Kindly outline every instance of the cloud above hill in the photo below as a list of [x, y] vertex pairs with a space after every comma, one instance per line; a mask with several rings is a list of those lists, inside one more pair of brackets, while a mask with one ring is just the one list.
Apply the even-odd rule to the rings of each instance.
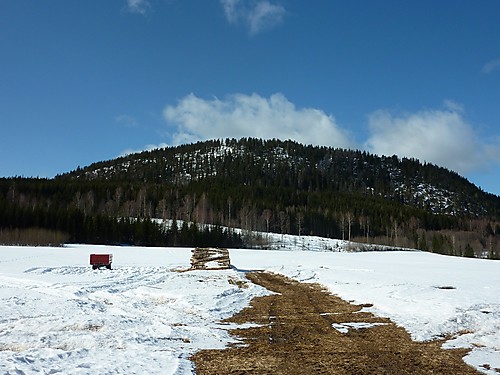
[[174, 144], [179, 144], [215, 138], [230, 138], [253, 137], [267, 139], [291, 139], [302, 143], [346, 148], [354, 146], [347, 131], [340, 128], [333, 117], [320, 110], [312, 108], [298, 108], [282, 94], [275, 94], [267, 98], [255, 94], [251, 95], [237, 94], [229, 96], [223, 100], [217, 98], [206, 100], [191, 94], [180, 100], [176, 106], [167, 106], [164, 111], [164, 116], [168, 123], [176, 125], [178, 130], [171, 136]]
[[449, 168], [462, 174], [468, 173], [485, 168], [489, 165], [500, 162], [500, 155], [498, 151], [500, 144], [497, 139], [488, 144], [486, 144], [480, 140], [473, 126], [465, 120], [463, 108], [452, 102], [445, 102], [445, 108], [436, 110], [424, 110], [413, 113], [394, 114], [386, 110], [378, 110], [369, 115], [368, 122], [370, 134], [363, 147], [373, 153], [381, 155], [395, 155], [415, 158]]
[[363, 149], [373, 154], [414, 158], [448, 168], [463, 175], [487, 169], [500, 164], [500, 139], [494, 139], [487, 142], [481, 140], [475, 128], [466, 120], [463, 107], [451, 101], [446, 101], [442, 109], [430, 109], [409, 113], [396, 113], [386, 110], [376, 110], [368, 116], [368, 131], [362, 144], [356, 144], [350, 131], [338, 124], [333, 116], [315, 108], [298, 108], [282, 94], [276, 93], [267, 98], [259, 95], [234, 94], [222, 99], [202, 99], [193, 94], [185, 96], [175, 105], [168, 105], [164, 110], [163, 115], [171, 130], [171, 144], [175, 145], [211, 139], [251, 137], [266, 139], [276, 138], [283, 140], [291, 139], [301, 143], [344, 148]]

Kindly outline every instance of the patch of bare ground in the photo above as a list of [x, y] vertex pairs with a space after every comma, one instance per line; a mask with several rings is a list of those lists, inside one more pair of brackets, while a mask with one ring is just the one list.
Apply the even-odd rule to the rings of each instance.
[[198, 375], [213, 374], [221, 375], [228, 374], [417, 374], [479, 374], [476, 370], [463, 362], [464, 350], [441, 350], [441, 342], [413, 342], [406, 331], [388, 320], [363, 311], [361, 306], [353, 305], [330, 294], [317, 284], [303, 284], [275, 274], [256, 272], [247, 274], [249, 280], [277, 293], [269, 296], [255, 298], [248, 307], [226, 321], [234, 323], [257, 323], [253, 328], [232, 330], [232, 334], [242, 339], [241, 343], [222, 350], [203, 350], [192, 356]]

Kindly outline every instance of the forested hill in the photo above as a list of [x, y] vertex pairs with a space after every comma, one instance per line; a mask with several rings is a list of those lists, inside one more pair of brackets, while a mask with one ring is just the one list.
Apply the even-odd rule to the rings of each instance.
[[[56, 232], [68, 241], [102, 243], [120, 243], [162, 245], [266, 246], [250, 234], [255, 231], [320, 236], [401, 247], [411, 247], [445, 254], [500, 257], [500, 197], [484, 192], [454, 172], [415, 160], [376, 156], [364, 152], [302, 145], [291, 141], [248, 139], [209, 141], [139, 153], [95, 164], [49, 179], [0, 178], [0, 238], [17, 238], [36, 233], [41, 228], [50, 234]], [[184, 222], [167, 229], [152, 225], [151, 217]], [[214, 228], [192, 225], [188, 227], [184, 223], [213, 224], [217, 230], [211, 233], [196, 233], [197, 228]], [[243, 229], [244, 238], [220, 230], [223, 226]]]
[[228, 139], [202, 142], [144, 152], [90, 165], [59, 177], [64, 179], [97, 180], [166, 184], [180, 186], [196, 182], [206, 184], [208, 191], [212, 186], [227, 189], [232, 186], [243, 186], [247, 188], [264, 188], [291, 189], [298, 192], [335, 192], [379, 197], [423, 209], [433, 213], [462, 216], [498, 218], [500, 214], [500, 197], [484, 192], [455, 172], [430, 164], [423, 164], [414, 159], [378, 156], [364, 152], [324, 147], [307, 146], [291, 141], [248, 139]]

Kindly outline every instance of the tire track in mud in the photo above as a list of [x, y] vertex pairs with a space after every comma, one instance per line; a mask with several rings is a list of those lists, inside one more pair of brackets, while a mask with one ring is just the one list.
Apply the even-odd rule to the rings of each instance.
[[203, 350], [192, 356], [198, 375], [213, 374], [362, 374], [479, 374], [476, 370], [464, 363], [462, 359], [467, 350], [443, 350], [439, 341], [421, 343], [412, 341], [409, 334], [402, 328], [397, 326], [388, 319], [380, 318], [362, 310], [364, 306], [354, 305], [330, 294], [318, 284], [303, 284], [276, 274], [260, 272], [246, 274], [249, 280], [266, 288], [276, 294], [253, 299], [250, 306], [225, 321], [232, 323], [255, 323], [256, 327], [231, 330], [232, 334], [240, 338], [241, 342], [223, 350]]

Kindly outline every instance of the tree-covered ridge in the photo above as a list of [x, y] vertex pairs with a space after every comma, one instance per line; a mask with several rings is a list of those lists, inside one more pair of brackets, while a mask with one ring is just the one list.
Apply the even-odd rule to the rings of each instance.
[[311, 192], [341, 192], [365, 195], [370, 194], [428, 210], [429, 212], [456, 215], [486, 216], [496, 218], [500, 216], [500, 198], [484, 192], [456, 173], [440, 167], [413, 159], [372, 155], [366, 152], [314, 146], [305, 146], [292, 141], [264, 140], [248, 138], [238, 140], [232, 139], [210, 141], [143, 152], [105, 162], [96, 163], [59, 177], [93, 180], [135, 181], [162, 184], [183, 185], [198, 181], [215, 184], [228, 183], [241, 186], [287, 188]]
[[[0, 179], [0, 244], [33, 245], [58, 245], [62, 243], [121, 244], [144, 246], [212, 246], [241, 247], [243, 243], [240, 235], [217, 226], [206, 226], [200, 227], [194, 223], [184, 222], [178, 225], [176, 221], [167, 226], [152, 220], [152, 216], [134, 208], [119, 210], [111, 207], [110, 200], [120, 198], [121, 192], [125, 190], [123, 206], [135, 206], [134, 200], [142, 198], [142, 189], [138, 196], [133, 195], [135, 190], [133, 186], [123, 188], [119, 185], [70, 183], [45, 179], [34, 179], [14, 178], [12, 179]], [[113, 187], [116, 195], [111, 198], [110, 191]]]
[[[145, 152], [91, 165], [53, 179], [28, 179], [20, 178], [0, 179], [0, 239], [16, 237], [17, 233], [33, 235], [47, 234], [39, 228], [65, 235], [69, 241], [162, 245], [191, 245], [252, 246], [248, 242], [221, 227], [241, 228], [245, 231], [257, 231], [319, 236], [402, 247], [410, 247], [447, 254], [500, 257], [499, 197], [485, 193], [455, 173], [414, 160], [375, 156], [363, 152], [301, 145], [290, 141], [239, 140], [212, 141]], [[155, 218], [201, 224], [212, 224], [213, 232], [205, 233], [204, 227], [161, 228], [150, 218]]]

